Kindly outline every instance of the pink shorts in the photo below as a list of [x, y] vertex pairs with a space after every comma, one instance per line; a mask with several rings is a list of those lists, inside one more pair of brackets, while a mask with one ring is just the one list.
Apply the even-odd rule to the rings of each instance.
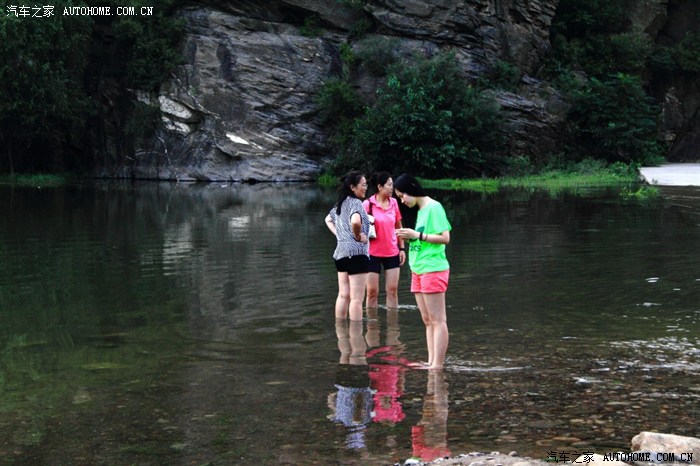
[[443, 293], [447, 290], [449, 279], [449, 269], [444, 271], [423, 273], [424, 274], [411, 273], [411, 292], [416, 293]]

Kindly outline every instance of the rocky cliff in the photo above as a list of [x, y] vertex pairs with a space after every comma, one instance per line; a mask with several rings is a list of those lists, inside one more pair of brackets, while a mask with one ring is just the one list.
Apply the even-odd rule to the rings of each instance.
[[[516, 92], [501, 92], [496, 96], [508, 119], [504, 135], [508, 155], [544, 156], [563, 149], [562, 135], [566, 105], [551, 86], [534, 78], [549, 47], [549, 30], [559, 0], [352, 0], [269, 0], [263, 3], [249, 0], [230, 0], [226, 2], [205, 1], [181, 12], [187, 23], [184, 50], [186, 63], [178, 69], [171, 81], [162, 85], [159, 95], [141, 96], [141, 100], [161, 109], [162, 128], [137, 154], [131, 168], [134, 177], [187, 180], [312, 180], [333, 155], [319, 121], [314, 99], [323, 82], [340, 69], [340, 45], [347, 42], [354, 45], [353, 34], [359, 24], [369, 25], [370, 34], [400, 39], [401, 47], [427, 56], [443, 49], [453, 50], [463, 65], [466, 77], [476, 78], [485, 75], [499, 60], [514, 64], [525, 74]], [[697, 138], [687, 123], [698, 119], [698, 101], [687, 102], [686, 93], [700, 94], [692, 82], [657, 88], [666, 104], [667, 138], [687, 147]], [[655, 36], [669, 31], [670, 10], [690, 1], [674, 1], [672, 8], [667, 0], [638, 0], [638, 7], [630, 13], [640, 28]], [[376, 80], [358, 78], [364, 92], [375, 92]], [[307, 24], [315, 24], [318, 34], [302, 34]]]

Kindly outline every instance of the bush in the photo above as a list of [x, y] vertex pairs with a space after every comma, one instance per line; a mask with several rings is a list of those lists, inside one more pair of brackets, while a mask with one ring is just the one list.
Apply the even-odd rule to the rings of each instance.
[[323, 85], [317, 95], [315, 100], [319, 110], [322, 123], [327, 124], [336, 125], [346, 120], [353, 120], [363, 114], [363, 103], [360, 97], [353, 89], [350, 83], [340, 78], [329, 78]]
[[522, 71], [516, 65], [503, 61], [499, 60], [494, 64], [493, 68], [487, 77], [480, 79], [480, 86], [484, 88], [494, 88], [515, 92], [522, 76]]
[[[179, 47], [184, 28], [184, 20], [173, 17], [172, 13], [181, 2], [177, 0], [164, 0], [156, 7], [154, 16], [119, 16], [112, 24], [114, 36], [107, 39], [111, 44], [112, 50], [95, 51], [96, 54], [103, 53], [114, 54], [113, 67], [108, 71], [117, 77], [125, 87], [154, 91], [164, 82], [175, 67], [183, 62]], [[145, 0], [128, 0], [128, 4], [137, 7], [151, 5]], [[119, 0], [111, 0], [107, 3], [119, 4]]]
[[304, 19], [303, 25], [299, 27], [299, 32], [302, 36], [309, 37], [318, 37], [322, 35], [323, 31], [319, 24], [319, 18], [316, 16], [309, 16]]
[[396, 62], [396, 57], [395, 50], [398, 43], [398, 39], [391, 39], [380, 36], [376, 36], [361, 41], [358, 45], [358, 55], [370, 75], [378, 77], [385, 76], [389, 67]]
[[678, 72], [696, 73], [700, 72], [700, 33], [688, 33], [681, 42], [672, 46], [657, 46], [651, 55], [650, 60], [652, 67], [658, 71], [669, 73]]
[[552, 26], [552, 38], [553, 50], [556, 60], [566, 67], [583, 69], [587, 74], [602, 78], [611, 73], [620, 72], [632, 73], [641, 71], [645, 67], [651, 51], [651, 40], [645, 33], [630, 32], [630, 23], [627, 13], [631, 0], [588, 0], [584, 2], [577, 0], [560, 0]]
[[608, 161], [640, 162], [644, 163], [655, 155], [660, 148], [656, 142], [657, 126], [656, 117], [658, 110], [652, 100], [646, 94], [638, 77], [620, 73], [603, 81], [593, 78], [581, 89], [573, 92], [573, 105], [569, 116], [573, 126], [573, 130], [580, 148], [588, 153], [595, 154]]
[[363, 118], [357, 120], [335, 168], [340, 173], [352, 167], [368, 172], [378, 170], [413, 172], [426, 177], [432, 177], [477, 174], [487, 169], [490, 157], [499, 144], [498, 131], [501, 119], [495, 100], [469, 86], [461, 75], [454, 54], [446, 53], [427, 60], [421, 60], [413, 66], [394, 67], [390, 71], [386, 87], [380, 90], [376, 101]]

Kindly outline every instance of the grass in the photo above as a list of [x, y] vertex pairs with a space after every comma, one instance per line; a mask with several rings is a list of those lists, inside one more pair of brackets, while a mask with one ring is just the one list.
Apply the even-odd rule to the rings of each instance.
[[[440, 179], [432, 180], [420, 178], [420, 183], [426, 188], [459, 191], [469, 191], [490, 194], [507, 189], [522, 189], [532, 191], [540, 190], [555, 193], [563, 191], [602, 187], [630, 186], [639, 183], [639, 176], [637, 170], [633, 167], [621, 164], [614, 164], [608, 167], [588, 164], [566, 169], [554, 169], [535, 174], [516, 176], [506, 176], [498, 178], [452, 179]], [[321, 186], [330, 187], [337, 187], [338, 179], [332, 175], [324, 174], [319, 177], [318, 182]]]
[[639, 182], [639, 178], [634, 170], [620, 170], [616, 168], [601, 168], [594, 171], [584, 172], [553, 170], [531, 175], [521, 176], [510, 176], [499, 178], [465, 179], [422, 180], [421, 181], [425, 188], [445, 189], [461, 191], [472, 191], [482, 193], [494, 193], [503, 189], [510, 189], [541, 190], [551, 192], [556, 192], [594, 187], [622, 186]]
[[56, 174], [26, 174], [0, 175], [0, 185], [7, 185], [23, 187], [35, 187], [39, 188], [48, 187], [57, 187], [64, 186], [70, 182], [72, 178], [68, 175]]

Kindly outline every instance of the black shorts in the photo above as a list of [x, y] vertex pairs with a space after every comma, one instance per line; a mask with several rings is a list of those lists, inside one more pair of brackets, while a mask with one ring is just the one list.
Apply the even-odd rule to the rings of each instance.
[[400, 257], [398, 254], [397, 256], [387, 257], [382, 257], [370, 256], [369, 263], [369, 272], [377, 273], [381, 273], [381, 269], [383, 265], [385, 271], [391, 269], [400, 267]]
[[339, 259], [335, 261], [336, 268], [337, 272], [346, 272], [350, 275], [360, 274], [368, 272], [369, 257], [365, 255], [356, 255], [358, 256], [353, 256]]

